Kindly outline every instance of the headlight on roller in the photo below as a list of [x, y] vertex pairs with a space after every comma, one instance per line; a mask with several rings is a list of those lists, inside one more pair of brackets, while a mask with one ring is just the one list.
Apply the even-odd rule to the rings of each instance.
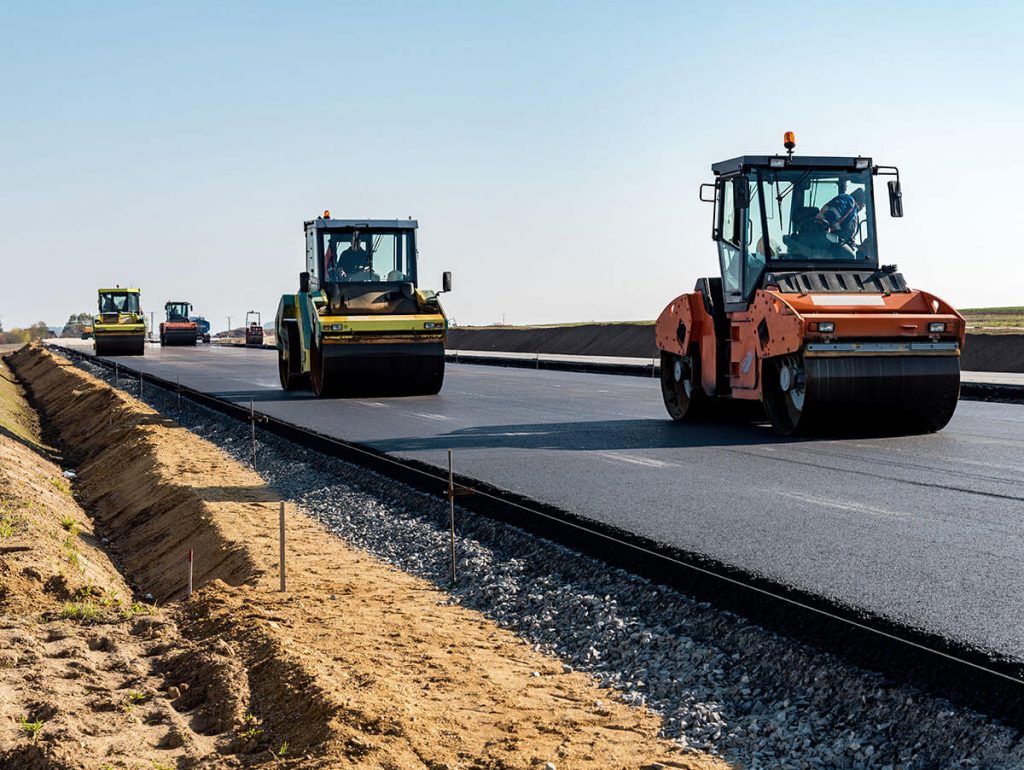
[[946, 324], [943, 322], [930, 322], [928, 326], [928, 331], [931, 333], [941, 333], [946, 331]]
[[822, 333], [834, 333], [834, 322], [818, 322], [818, 331]]

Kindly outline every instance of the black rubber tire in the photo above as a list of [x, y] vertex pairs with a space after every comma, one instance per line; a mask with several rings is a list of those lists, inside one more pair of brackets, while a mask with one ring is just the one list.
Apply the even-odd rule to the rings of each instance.
[[301, 351], [297, 328], [293, 325], [290, 329], [286, 327], [280, 335], [280, 343], [287, 348], [287, 357], [282, 349], [278, 348], [278, 363], [279, 379], [282, 389], [286, 391], [296, 391], [310, 388], [310, 375], [299, 373], [300, 366], [292, 363], [300, 361]]
[[780, 383], [781, 357], [763, 359], [761, 372], [762, 382], [762, 396], [765, 410], [774, 431], [781, 436], [799, 435], [809, 431], [813, 422], [812, 416], [809, 412], [806, 393], [804, 397], [803, 407], [798, 409], [792, 397], [783, 392]]
[[340, 394], [342, 389], [337, 377], [332, 375], [327, 371], [322, 350], [319, 345], [314, 344], [311, 348], [310, 354], [311, 374], [311, 383], [314, 394], [321, 398], [333, 398]]
[[687, 358], [690, 371], [689, 379], [691, 386], [689, 394], [686, 393], [685, 377], [681, 380], [676, 379], [676, 363], [685, 364], [678, 355], [665, 351], [661, 351], [661, 387], [665, 408], [674, 421], [688, 421], [698, 419], [706, 415], [709, 399], [705, 393], [701, 384], [699, 358], [699, 351], [695, 348]]
[[432, 380], [427, 385], [422, 392], [423, 395], [435, 395], [439, 393], [443, 386], [445, 371], [445, 365], [442, 359], [437, 369]]

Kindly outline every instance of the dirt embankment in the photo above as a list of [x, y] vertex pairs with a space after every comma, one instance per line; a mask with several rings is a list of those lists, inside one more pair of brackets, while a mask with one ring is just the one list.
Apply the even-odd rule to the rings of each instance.
[[[651, 358], [657, 354], [652, 324], [588, 324], [560, 327], [506, 327], [454, 328], [449, 331], [448, 345], [449, 349], [486, 351]], [[1024, 373], [1024, 334], [968, 334], [961, 363], [965, 371], [1011, 372]]]
[[133, 599], [133, 592], [107, 554], [90, 518], [74, 497], [57, 452], [43, 443], [37, 418], [5, 364], [0, 364], [0, 769], [43, 770], [48, 768], [171, 767], [200, 757], [206, 738], [194, 730], [187, 719], [173, 708], [161, 670], [172, 662], [165, 651], [181, 645], [169, 613]]
[[[187, 550], [195, 549], [197, 595], [165, 610], [181, 630], [157, 629], [138, 665], [160, 680], [147, 697], [163, 699], [180, 723], [174, 732], [178, 755], [163, 761], [175, 767], [268, 766], [314, 768], [545, 768], [642, 768], [660, 762], [669, 767], [725, 767], [716, 759], [687, 753], [656, 737], [660, 722], [654, 714], [624, 706], [582, 674], [570, 672], [473, 611], [447, 605], [441, 591], [350, 548], [299, 512], [288, 511], [289, 592], [277, 592], [277, 502], [259, 478], [216, 448], [130, 398], [46, 352], [32, 348], [12, 359], [77, 469], [76, 490], [138, 589], [168, 601], [182, 597]], [[44, 747], [53, 757], [64, 740], [73, 741], [82, 762], [52, 767], [154, 767], [131, 756], [90, 754], [93, 737], [70, 728], [68, 736], [44, 728], [35, 741], [21, 736], [18, 746]], [[141, 746], [152, 737], [137, 733]]]

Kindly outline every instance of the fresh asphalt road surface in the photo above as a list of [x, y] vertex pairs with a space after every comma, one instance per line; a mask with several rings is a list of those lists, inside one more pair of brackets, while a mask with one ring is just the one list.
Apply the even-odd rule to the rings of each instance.
[[766, 426], [742, 424], [682, 425], [667, 419], [656, 380], [634, 377], [450, 364], [440, 396], [382, 399], [318, 400], [308, 393], [286, 394], [278, 387], [275, 351], [209, 347], [164, 349], [149, 345], [144, 358], [119, 357], [120, 363], [233, 401], [254, 401], [257, 410], [288, 422], [445, 468], [447, 448], [454, 449], [457, 472], [514, 492], [767, 577], [992, 652], [1024, 660], [1024, 406], [964, 401], [947, 429], [933, 435], [887, 438], [789, 440], [777, 438]]

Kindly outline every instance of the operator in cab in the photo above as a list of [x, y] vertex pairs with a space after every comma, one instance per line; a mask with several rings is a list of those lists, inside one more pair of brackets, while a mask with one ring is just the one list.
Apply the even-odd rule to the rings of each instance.
[[343, 282], [369, 280], [370, 256], [368, 251], [362, 247], [358, 230], [352, 234], [348, 248], [335, 256], [335, 244], [331, 235], [327, 237], [331, 239], [326, 248], [327, 276], [330, 282]]
[[835, 240], [842, 246], [849, 248], [853, 241], [859, 225], [859, 213], [864, 210], [866, 201], [864, 188], [856, 188], [850, 193], [841, 193], [833, 198], [821, 208], [815, 218], [816, 223], [825, 230], [827, 234], [831, 235], [830, 240]]

